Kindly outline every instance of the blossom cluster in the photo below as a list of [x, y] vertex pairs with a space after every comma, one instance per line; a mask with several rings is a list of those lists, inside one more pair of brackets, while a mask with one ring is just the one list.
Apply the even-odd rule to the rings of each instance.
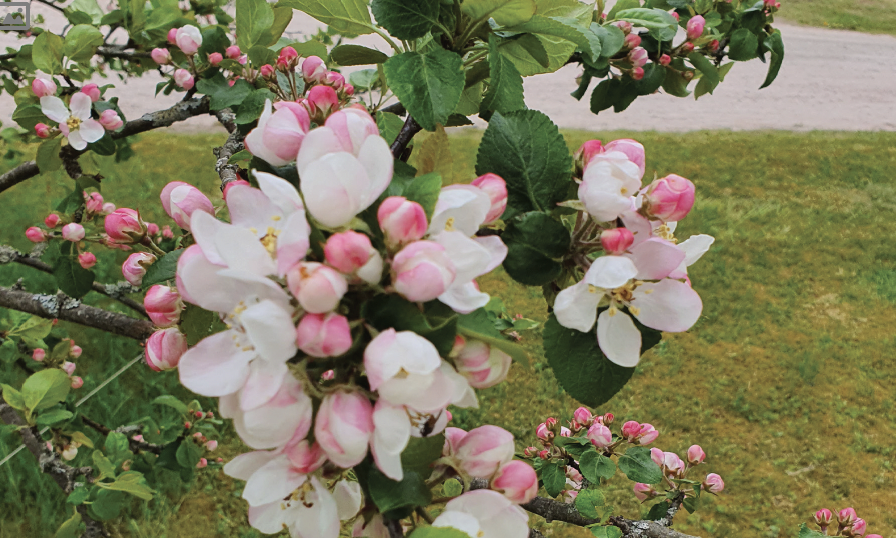
[[[867, 525], [866, 521], [858, 516], [854, 508], [848, 507], [839, 511], [836, 516], [837, 526], [836, 532], [830, 535], [851, 537], [882, 538], [880, 534], [865, 534], [867, 530]], [[828, 531], [834, 519], [834, 515], [829, 509], [823, 508], [814, 513], [814, 520], [821, 530], [824, 535], [829, 535]]]
[[[640, 359], [641, 333], [633, 319], [652, 329], [669, 332], [685, 332], [696, 322], [702, 311], [702, 300], [691, 287], [686, 270], [709, 249], [715, 239], [707, 235], [696, 235], [678, 244], [674, 234], [677, 223], [691, 211], [695, 197], [695, 186], [690, 180], [673, 174], [655, 180], [646, 187], [641, 187], [645, 169], [645, 154], [643, 146], [634, 140], [624, 139], [611, 142], [605, 146], [598, 140], [587, 141], [576, 153], [579, 180], [578, 199], [565, 204], [580, 210], [573, 236], [581, 253], [576, 259], [584, 273], [580, 281], [558, 293], [554, 305], [554, 312], [560, 325], [584, 332], [591, 331], [596, 321], [598, 342], [602, 351], [610, 361], [625, 367], [634, 367]], [[593, 259], [594, 252], [605, 254]]]
[[[38, 72], [32, 83], [32, 91], [40, 100], [41, 110], [46, 117], [57, 123], [57, 128], [40, 122], [35, 125], [35, 133], [40, 138], [50, 138], [60, 133], [67, 138], [72, 148], [79, 151], [87, 148], [87, 144], [96, 142], [102, 138], [106, 131], [117, 131], [125, 124], [115, 108], [94, 109], [94, 104], [101, 100], [102, 95], [100, 87], [94, 83], [85, 84], [78, 92], [71, 95], [68, 106], [61, 98], [56, 96], [58, 88], [54, 80], [48, 75]], [[95, 112], [97, 119], [93, 118]]]

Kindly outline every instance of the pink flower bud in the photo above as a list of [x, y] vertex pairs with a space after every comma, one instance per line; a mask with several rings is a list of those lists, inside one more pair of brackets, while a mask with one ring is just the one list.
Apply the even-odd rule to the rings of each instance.
[[617, 255], [621, 254], [628, 250], [632, 245], [634, 241], [634, 236], [632, 232], [626, 228], [616, 228], [603, 231], [600, 237], [601, 244], [607, 253]]
[[636, 497], [639, 501], [643, 502], [658, 495], [657, 491], [650, 485], [642, 483], [636, 483], [633, 487], [633, 491]]
[[348, 97], [350, 97], [354, 95], [355, 91], [355, 89], [353, 85], [349, 84], [345, 84], [342, 89], [343, 94]]
[[455, 358], [455, 364], [458, 372], [466, 378], [471, 386], [476, 389], [485, 389], [496, 385], [505, 379], [512, 363], [512, 357], [496, 347], [490, 346], [484, 342], [472, 339], [467, 341]]
[[81, 241], [85, 236], [85, 232], [84, 228], [81, 224], [75, 223], [70, 223], [62, 227], [62, 235], [63, 239], [70, 241], [75, 242]]
[[488, 195], [491, 202], [491, 206], [485, 218], [484, 224], [489, 224], [499, 219], [506, 209], [508, 195], [505, 181], [499, 176], [492, 173], [488, 173], [477, 178], [470, 184], [481, 189]]
[[60, 218], [57, 214], [51, 213], [46, 217], [44, 221], [45, 225], [49, 228], [55, 228], [59, 222]]
[[554, 433], [549, 430], [546, 423], [542, 423], [537, 426], [536, 431], [536, 436], [540, 439], [544, 441], [548, 441], [554, 438]]
[[687, 39], [692, 41], [697, 39], [702, 36], [705, 26], [705, 18], [700, 15], [696, 15], [688, 20], [686, 27]]
[[177, 42], [176, 38], [178, 29], [177, 28], [173, 28], [171, 29], [170, 29], [167, 35], [167, 42], [172, 45], [176, 45], [178, 43]]
[[680, 16], [677, 12], [673, 11], [672, 10], [671, 14], [676, 21], [680, 21]]
[[97, 261], [96, 257], [93, 253], [89, 252], [83, 252], [79, 254], [78, 259], [80, 266], [85, 269], [89, 269], [96, 265]]
[[[882, 536], [877, 534], [869, 534], [864, 538], [882, 538]], [[780, 5], [780, 3], [779, 3], [775, 5], [779, 7]]]
[[573, 416], [575, 421], [584, 426], [589, 426], [592, 422], [594, 418], [591, 412], [587, 408], [583, 407], [578, 407], [574, 412]]
[[116, 210], [116, 205], [110, 202], [107, 202], [103, 204], [102, 210], [102, 214], [106, 215], [110, 214]]
[[580, 484], [584, 479], [582, 474], [571, 466], [566, 466], [566, 475], [568, 479], [572, 481]]
[[669, 65], [671, 61], [671, 57], [667, 54], [662, 54], [659, 60], [660, 65], [664, 66], [668, 66]]
[[208, 462], [206, 458], [200, 458], [199, 462], [195, 465], [197, 469], [201, 469], [207, 467], [208, 463]]
[[340, 467], [349, 468], [361, 462], [367, 454], [369, 442], [374, 429], [373, 416], [373, 407], [367, 397], [360, 393], [341, 390], [325, 395], [315, 418], [314, 431], [315, 439], [331, 461]]
[[393, 285], [396, 291], [410, 301], [415, 302], [425, 302], [434, 299], [443, 294], [454, 280], [456, 273], [455, 267], [448, 256], [443, 245], [430, 241], [416, 241], [405, 247], [394, 257], [392, 265], [392, 277]]
[[167, 65], [172, 62], [172, 58], [170, 53], [167, 49], [163, 48], [154, 48], [151, 52], [151, 57], [154, 62], [160, 65]]
[[332, 112], [336, 110], [339, 105], [339, 101], [337, 93], [331, 86], [319, 85], [311, 88], [304, 103], [308, 109], [310, 116], [320, 123]]
[[857, 518], [856, 511], [851, 507], [840, 510], [837, 516], [838, 522], [841, 526], [848, 526], [852, 524]]
[[322, 375], [321, 373], [321, 379], [325, 381], [329, 381], [334, 379], [335, 377], [335, 370], [326, 370]]
[[57, 86], [51, 77], [46, 76], [39, 76], [32, 81], [32, 91], [38, 98], [55, 95], [57, 90]]
[[104, 228], [111, 240], [121, 243], [135, 243], [141, 241], [145, 236], [147, 231], [147, 227], [141, 219], [138, 211], [130, 208], [120, 208], [105, 217], [104, 222]]
[[188, 345], [185, 336], [176, 328], [168, 328], [154, 332], [146, 342], [145, 355], [145, 361], [150, 368], [155, 371], [162, 371], [176, 368], [182, 355], [187, 351]]
[[164, 239], [171, 239], [175, 236], [174, 235], [169, 225], [166, 225], [162, 227], [161, 233]]
[[346, 292], [348, 287], [347, 281], [340, 273], [326, 265], [314, 262], [300, 262], [287, 273], [287, 282], [289, 290], [307, 312], [312, 313], [326, 313], [335, 309]]
[[363, 280], [371, 284], [375, 284], [379, 282], [382, 276], [383, 264], [382, 258], [377, 250], [373, 247], [369, 238], [364, 234], [352, 231], [347, 231], [334, 234], [327, 241], [324, 247], [325, 256], [327, 263], [344, 274], [349, 275], [355, 274]]
[[[635, 48], [629, 53], [628, 58], [635, 68], [639, 68], [644, 66], [648, 61], [648, 53], [645, 48], [640, 47]], [[641, 78], [643, 78], [643, 68], [641, 71]], [[640, 80], [640, 78], [636, 78], [636, 80]]]
[[224, 58], [222, 54], [218, 52], [214, 52], [208, 55], [208, 60], [211, 66], [218, 66], [222, 62]]
[[393, 196], [385, 199], [381, 204], [377, 211], [378, 222], [386, 237], [387, 244], [392, 248], [421, 239], [426, 233], [428, 225], [424, 209], [420, 204], [399, 196]]
[[638, 444], [643, 446], [652, 443], [658, 437], [659, 433], [652, 425], [646, 423], [640, 424], [640, 431], [638, 440]]
[[265, 64], [260, 68], [260, 72], [261, 76], [266, 78], [270, 78], [274, 76], [276, 71], [274, 67], [269, 64]]
[[[25, 231], [25, 236], [31, 241], [35, 243], [40, 243], [46, 241], [48, 236], [41, 228], [37, 227], [30, 227]], [[83, 233], [82, 236], [83, 239]]]
[[543, 450], [538, 453], [538, 457], [541, 459], [546, 460], [550, 459], [550, 453], [547, 449]]
[[641, 427], [640, 423], [636, 421], [629, 421], [623, 424], [621, 432], [625, 440], [630, 442], [634, 442], [640, 433]]
[[665, 222], [676, 222], [682, 220], [689, 212], [693, 206], [695, 197], [695, 185], [689, 180], [673, 173], [663, 178], [655, 180], [648, 188], [645, 198], [648, 214]]
[[280, 51], [277, 61], [277, 66], [282, 69], [290, 69], [296, 65], [299, 55], [293, 47], [287, 46]]
[[159, 233], [160, 229], [158, 225], [150, 222], [151, 223], [146, 223], [147, 227], [147, 234], [151, 236], [155, 236]]
[[612, 424], [613, 423], [615, 418], [613, 414], [611, 413], [607, 413], [602, 417], [603, 419], [603, 424], [608, 425]]
[[645, 74], [644, 69], [641, 67], [634, 67], [631, 72], [631, 75], [632, 79], [637, 80], [642, 80]]
[[100, 100], [101, 96], [100, 90], [97, 84], [93, 83], [90, 83], [83, 86], [80, 91], [85, 94], [89, 96], [92, 102], [96, 102]]
[[302, 351], [311, 356], [319, 358], [341, 356], [351, 348], [352, 338], [350, 327], [346, 317], [331, 312], [327, 314], [306, 314], [298, 324], [296, 332], [296, 344]]
[[196, 53], [202, 44], [203, 41], [201, 33], [198, 27], [191, 25], [187, 25], [180, 28], [176, 31], [175, 37], [177, 45], [185, 55], [190, 56]]
[[[684, 42], [680, 47], [680, 52], [684, 55], [690, 54], [694, 49], [694, 44], [690, 42]], [[693, 76], [693, 74], [691, 71], [691, 76]]]
[[32, 356], [33, 360], [38, 361], [36, 362], [41, 362], [45, 359], [46, 355], [46, 351], [41, 348], [37, 348], [33, 350]]
[[76, 359], [80, 357], [83, 351], [81, 347], [76, 345], [73, 341], [70, 341], [71, 343], [69, 354], [72, 358], [76, 358]]
[[864, 535], [867, 529], [867, 524], [865, 520], [861, 518], [857, 518], [853, 523], [849, 530], [850, 536], [855, 537], [859, 537]]
[[833, 518], [833, 515], [831, 511], [825, 508], [819, 510], [815, 513], [814, 518], [816, 523], [823, 528], [827, 527], [831, 522]]
[[587, 433], [587, 437], [596, 448], [600, 449], [604, 449], [612, 445], [613, 443], [612, 433], [608, 427], [602, 424], [594, 422], [589, 429]]
[[76, 364], [72, 362], [66, 361], [65, 361], [61, 367], [61, 368], [64, 372], [70, 376], [73, 375], [74, 372], [76, 368]]
[[156, 261], [156, 257], [150, 253], [142, 252], [135, 252], [129, 256], [122, 266], [122, 272], [126, 281], [135, 286], [140, 286], [142, 283], [142, 279], [146, 272], [147, 267]]
[[107, 109], [100, 114], [99, 123], [108, 131], [114, 131], [120, 128], [124, 125], [124, 122], [116, 111], [112, 109]]
[[75, 377], [71, 377], [71, 388], [74, 389], [78, 389], [82, 387], [84, 383], [83, 379], [82, 378], [78, 376], [73, 376]]
[[643, 145], [632, 139], [617, 139], [607, 144], [605, 148], [605, 152], [621, 152], [625, 154], [631, 162], [637, 165], [642, 176], [645, 171], [645, 151]]
[[651, 458], [653, 462], [660, 466], [664, 466], [665, 457], [665, 453], [658, 448], [651, 448], [650, 451]]
[[184, 182], [177, 181], [166, 184], [160, 195], [161, 202], [166, 212], [176, 223], [180, 227], [189, 231], [191, 219], [194, 212], [202, 211], [214, 216], [214, 207], [211, 201], [197, 188]]
[[218, 445], [218, 441], [214, 440], [210, 440], [205, 443], [204, 446], [208, 451], [214, 451], [217, 449]]
[[705, 477], [703, 484], [703, 488], [707, 491], [713, 494], [717, 494], [723, 491], [725, 485], [723, 480], [719, 475], [714, 473], [710, 473]]
[[338, 91], [342, 89], [345, 84], [345, 80], [344, 76], [339, 73], [335, 72], [327, 72], [325, 80], [322, 82]]
[[499, 427], [491, 425], [485, 425], [472, 430], [457, 444], [455, 456], [459, 462], [461, 470], [470, 476], [481, 478], [488, 478], [495, 474], [500, 466], [511, 461], [515, 451], [513, 434]]
[[466, 436], [467, 432], [463, 429], [452, 427], [445, 428], [445, 442], [443, 445], [443, 456], [455, 456], [457, 446], [462, 439]]
[[297, 472], [304, 474], [308, 474], [312, 473], [318, 469], [326, 462], [327, 456], [321, 447], [317, 442], [311, 443], [307, 440], [302, 440], [296, 444], [285, 449], [285, 453]]
[[632, 23], [625, 21], [618, 21], [612, 24], [621, 29], [625, 35], [629, 34], [632, 30]]
[[684, 471], [684, 463], [678, 455], [672, 452], [664, 452], [663, 464], [664, 470], [671, 477], [679, 476]]
[[711, 53], [713, 53], [717, 52], [720, 46], [720, 41], [715, 39], [711, 41], [705, 46], [705, 49]]
[[102, 212], [104, 200], [101, 194], [96, 192], [85, 195], [85, 206], [87, 211], [94, 214]]
[[303, 77], [306, 83], [319, 83], [324, 81], [327, 73], [327, 69], [322, 59], [316, 56], [307, 57], [302, 64], [302, 68]]
[[242, 54], [240, 48], [236, 45], [232, 45], [226, 49], [225, 54], [228, 59], [236, 60], [239, 59]]
[[[246, 65], [248, 62], [248, 56], [249, 55], [245, 54], [241, 56], [240, 56], [238, 60], [237, 60], [240, 65]], [[233, 85], [231, 82], [231, 86]], [[234, 82], [236, 81], [231, 81]]]
[[558, 423], [559, 423], [557, 419], [553, 417], [548, 417], [545, 422], [546, 426], [552, 431], [556, 431]]
[[179, 322], [180, 314], [184, 307], [183, 301], [176, 289], [162, 285], [154, 285], [147, 291], [144, 301], [144, 306], [151, 321], [158, 327], [168, 327], [176, 325]]
[[529, 502], [537, 495], [538, 487], [538, 478], [534, 470], [527, 462], [515, 460], [502, 465], [498, 470], [490, 484], [490, 489], [500, 492], [513, 503], [522, 504]]
[[585, 142], [575, 153], [574, 157], [576, 164], [577, 175], [580, 175], [588, 165], [593, 157], [604, 152], [605, 151], [601, 141], [596, 139]]
[[697, 465], [703, 463], [705, 459], [706, 455], [702, 448], [698, 445], [692, 445], [687, 452], [687, 456], [688, 462], [692, 465]]
[[638, 34], [631, 33], [626, 35], [624, 41], [624, 48], [633, 49], [640, 46], [642, 40]]
[[194, 85], [194, 78], [188, 70], [184, 69], [177, 69], [174, 74], [174, 80], [176, 85], [186, 90], [192, 89]]
[[49, 137], [51, 132], [51, 127], [46, 124], [42, 123], [35, 124], [35, 134], [40, 138], [45, 139]]

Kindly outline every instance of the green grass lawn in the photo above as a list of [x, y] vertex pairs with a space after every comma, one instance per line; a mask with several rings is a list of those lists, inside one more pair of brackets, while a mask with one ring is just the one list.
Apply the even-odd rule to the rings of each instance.
[[820, 27], [855, 30], [860, 32], [896, 35], [896, 1], [892, 0], [781, 0], [781, 7], [778, 17], [785, 21]]
[[[712, 249], [689, 273], [705, 304], [703, 317], [689, 333], [669, 336], [644, 357], [632, 382], [599, 411], [654, 424], [662, 433], [655, 446], [680, 452], [699, 442], [707, 451], [707, 470], [720, 473], [728, 484], [723, 494], [693, 515], [679, 514], [676, 529], [704, 537], [767, 538], [795, 536], [794, 529], [820, 507], [854, 506], [872, 531], [892, 538], [896, 532], [896, 492], [893, 473], [896, 418], [892, 385], [896, 339], [896, 219], [896, 133], [854, 133], [700, 132], [684, 135], [615, 132], [600, 135], [605, 140], [634, 135], [646, 145], [648, 175], [675, 172], [695, 181], [699, 201], [676, 235], [708, 233], [718, 238]], [[145, 538], [259, 537], [248, 525], [239, 484], [210, 467], [191, 487], [163, 475], [160, 498], [144, 506], [140, 503], [114, 525], [117, 535]], [[120, 206], [137, 204], [149, 220], [166, 223], [156, 195], [168, 180], [190, 181], [209, 193], [218, 192], [210, 148], [223, 137], [151, 134], [134, 143], [137, 156], [124, 163], [102, 160], [103, 196]], [[534, 441], [534, 426], [548, 416], [569, 416], [576, 405], [558, 386], [540, 353], [540, 329], [523, 337], [534, 358], [531, 371], [514, 366], [508, 382], [481, 393], [481, 409], [456, 412], [456, 424], [467, 428], [487, 419], [512, 431], [524, 446]], [[52, 480], [41, 476], [26, 452], [0, 469], [0, 538], [51, 536], [66, 515], [62, 495]], [[138, 363], [84, 406], [86, 415], [114, 427], [146, 415], [169, 412], [147, 403], [168, 390], [185, 397], [174, 372], [157, 374]], [[34, 178], [0, 195], [0, 241], [27, 250], [24, 228], [41, 221], [70, 181], [60, 172]], [[134, 343], [70, 325], [71, 334], [85, 350], [81, 366], [88, 391], [141, 351]], [[544, 321], [547, 312], [539, 289], [519, 287], [499, 271], [480, 284], [502, 297], [510, 310]], [[456, 181], [470, 181], [479, 131], [461, 131], [452, 138]], [[23, 266], [0, 266], [0, 285], [10, 285], [22, 276], [29, 290], [51, 292], [52, 280]], [[637, 517], [639, 508], [623, 480], [610, 483], [608, 496], [623, 516]], [[117, 282], [123, 253], [100, 255], [99, 280]], [[590, 532], [539, 522], [545, 536], [585, 538]], [[0, 458], [17, 445], [17, 434], [0, 429]], [[0, 364], [0, 380], [20, 383], [21, 373]], [[242, 450], [233, 439], [218, 449], [226, 459]], [[586, 133], [566, 132], [571, 148], [590, 137]], [[0, 172], [26, 156], [7, 157]], [[107, 299], [89, 298], [89, 302], [109, 306]]]

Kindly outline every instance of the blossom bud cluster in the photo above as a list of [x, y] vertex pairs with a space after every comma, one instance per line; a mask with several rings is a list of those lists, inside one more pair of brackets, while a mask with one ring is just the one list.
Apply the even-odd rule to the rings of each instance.
[[[825, 535], [844, 536], [848, 537], [883, 538], [878, 534], [865, 534], [867, 531], [867, 522], [858, 516], [856, 511], [853, 507], [848, 507], [836, 512], [836, 516], [830, 510], [826, 508], [819, 509], [814, 515], [814, 521]], [[835, 533], [829, 533], [828, 530], [835, 518], [836, 517], [837, 529]]]

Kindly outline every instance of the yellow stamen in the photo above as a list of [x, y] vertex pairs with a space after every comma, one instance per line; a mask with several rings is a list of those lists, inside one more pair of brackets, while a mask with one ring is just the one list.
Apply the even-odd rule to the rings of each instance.
[[639, 308], [630, 306], [629, 309], [629, 310], [633, 315], [638, 316], [640, 312], [640, 310]]
[[593, 285], [589, 284], [588, 287], [588, 292], [591, 293], [597, 293], [601, 290], [600, 289]]
[[612, 317], [616, 315], [617, 311], [618, 310], [614, 307], [616, 306], [611, 306], [608, 310], [608, 316]]
[[72, 116], [65, 121], [70, 131], [73, 131], [79, 128], [81, 121], [79, 118]]
[[278, 215], [275, 215], [271, 217], [271, 220], [276, 221], [274, 222], [281, 220], [282, 217]]
[[280, 232], [272, 227], [268, 227], [266, 235], [260, 240], [265, 249], [272, 255], [276, 252], [277, 237]]
[[455, 218], [453, 217], [449, 217], [446, 221], [445, 227], [445, 231], [454, 231], [454, 226]]

